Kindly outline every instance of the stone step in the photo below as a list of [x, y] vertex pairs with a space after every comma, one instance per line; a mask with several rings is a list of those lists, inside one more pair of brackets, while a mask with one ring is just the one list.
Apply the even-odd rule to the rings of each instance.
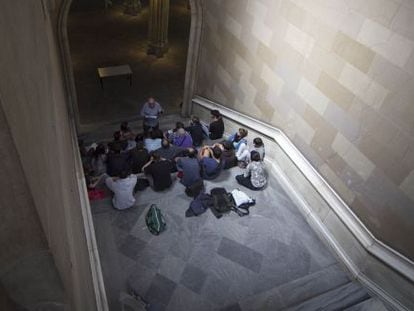
[[243, 310], [252, 310], [252, 309], [273, 311], [282, 310], [288, 307], [296, 305], [332, 290], [350, 282], [350, 279], [339, 264], [334, 264], [310, 274], [287, 283], [260, 294], [247, 298], [240, 302]]
[[364, 288], [359, 284], [354, 282], [350, 282], [330, 291], [303, 302], [301, 304], [291, 307], [285, 310], [293, 311], [297, 311], [301, 310], [305, 311], [320, 310], [328, 311], [335, 310], [343, 310], [350, 307], [358, 304], [370, 298], [368, 294]]
[[389, 310], [382, 301], [377, 298], [371, 298], [364, 301], [346, 309], [343, 311], [387, 311]]

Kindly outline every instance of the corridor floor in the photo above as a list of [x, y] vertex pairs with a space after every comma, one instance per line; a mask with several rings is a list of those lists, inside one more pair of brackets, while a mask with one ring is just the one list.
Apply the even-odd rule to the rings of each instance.
[[[120, 291], [127, 291], [130, 287], [158, 310], [275, 310], [282, 309], [350, 282], [347, 275], [309, 226], [297, 208], [279, 184], [276, 177], [271, 176], [265, 191], [257, 192], [242, 189], [257, 200], [249, 216], [241, 217], [234, 213], [217, 220], [209, 210], [199, 217], [186, 218], [184, 214], [191, 200], [184, 193], [184, 188], [177, 180], [169, 190], [159, 193], [154, 192], [150, 189], [137, 193], [135, 207], [125, 211], [117, 211], [112, 208], [110, 198], [91, 203], [105, 283], [112, 310], [118, 310], [117, 301]], [[145, 225], [145, 214], [150, 205], [155, 203], [162, 211], [167, 223], [167, 230], [159, 236], [151, 235]], [[242, 170], [235, 168], [224, 172], [217, 180], [206, 182], [207, 191], [216, 186], [224, 187], [229, 191], [238, 187], [233, 177]]]

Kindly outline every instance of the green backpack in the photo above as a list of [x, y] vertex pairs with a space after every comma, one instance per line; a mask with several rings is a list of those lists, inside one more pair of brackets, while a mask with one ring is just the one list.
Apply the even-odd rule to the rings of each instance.
[[154, 204], [152, 204], [149, 209], [146, 215], [146, 224], [150, 232], [155, 235], [158, 235], [166, 229], [166, 223], [160, 209]]

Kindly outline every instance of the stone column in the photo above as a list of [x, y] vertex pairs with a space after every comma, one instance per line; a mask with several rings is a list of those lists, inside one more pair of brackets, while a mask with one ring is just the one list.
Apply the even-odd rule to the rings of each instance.
[[147, 54], [155, 55], [158, 57], [163, 57], [164, 53], [168, 52], [168, 30], [169, 8], [169, 0], [150, 0], [149, 7], [149, 18], [148, 49]]

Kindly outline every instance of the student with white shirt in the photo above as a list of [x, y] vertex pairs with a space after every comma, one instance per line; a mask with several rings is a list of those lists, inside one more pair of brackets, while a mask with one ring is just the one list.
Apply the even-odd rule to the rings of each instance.
[[137, 182], [137, 176], [134, 174], [128, 174], [128, 171], [123, 170], [119, 176], [120, 177], [108, 177], [104, 180], [106, 185], [114, 194], [112, 201], [114, 208], [119, 210], [123, 210], [132, 207], [135, 203], [134, 192], [134, 188]]

